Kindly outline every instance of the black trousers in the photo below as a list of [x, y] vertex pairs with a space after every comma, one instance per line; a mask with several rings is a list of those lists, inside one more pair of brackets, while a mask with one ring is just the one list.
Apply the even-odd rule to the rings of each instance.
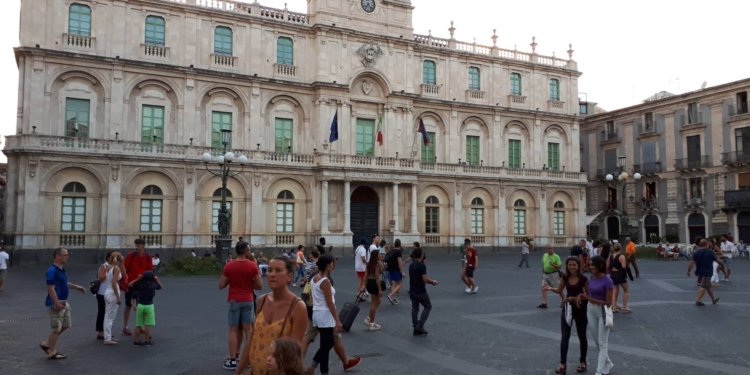
[[312, 360], [320, 365], [320, 370], [321, 374], [328, 374], [329, 370], [329, 357], [331, 349], [334, 347], [334, 329], [336, 329], [332, 327], [330, 328], [318, 328], [319, 333], [320, 337], [320, 346], [318, 350]]
[[[410, 298], [412, 303], [412, 317], [413, 327], [416, 329], [423, 329], [426, 322], [429, 316], [432, 307], [429, 295], [426, 293], [416, 293], [409, 291]], [[418, 319], [420, 305], [422, 305], [424, 308], [421, 315]]]
[[105, 313], [106, 305], [105, 300], [103, 295], [96, 294], [97, 306], [96, 331], [99, 332], [103, 332], [104, 330], [103, 325]]
[[562, 336], [560, 350], [561, 356], [560, 364], [567, 364], [567, 356], [570, 338], [572, 330], [572, 325], [575, 324], [580, 344], [580, 354], [581, 352], [580, 363], [586, 363], [587, 350], [588, 346], [586, 333], [587, 325], [587, 306], [583, 303], [580, 308], [573, 304], [572, 307], [572, 316], [573, 320], [570, 326], [567, 323], [565, 317], [565, 309], [562, 309], [561, 318]]

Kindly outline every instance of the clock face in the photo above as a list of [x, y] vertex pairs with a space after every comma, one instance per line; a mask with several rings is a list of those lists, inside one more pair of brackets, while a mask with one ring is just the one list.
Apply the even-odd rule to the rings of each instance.
[[376, 0], [361, 0], [361, 5], [364, 11], [368, 13], [370, 13], [374, 12], [376, 6], [375, 1]]

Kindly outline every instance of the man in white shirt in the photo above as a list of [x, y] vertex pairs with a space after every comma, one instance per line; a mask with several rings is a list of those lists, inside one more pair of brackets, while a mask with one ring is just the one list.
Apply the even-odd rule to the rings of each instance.
[[524, 263], [526, 264], [526, 268], [530, 268], [528, 260], [529, 258], [529, 246], [526, 241], [523, 241], [521, 245], [522, 251], [522, 258], [518, 266], [520, 269]]
[[721, 243], [720, 247], [722, 255], [722, 261], [724, 264], [725, 272], [725, 276], [724, 281], [728, 282], [731, 275], [731, 266], [734, 248], [734, 244], [728, 241], [726, 236], [721, 236]]
[[[357, 292], [358, 294], [365, 289], [365, 285], [366, 266], [369, 259], [369, 252], [366, 247], [368, 243], [367, 239], [363, 236], [360, 240], [360, 244], [355, 251], [355, 270], [357, 274], [358, 280]], [[367, 293], [365, 290], [365, 298], [367, 298]]]
[[748, 253], [749, 257], [750, 255], [750, 251], [744, 243], [743, 240], [740, 239], [737, 245], [737, 248], [740, 255], [743, 253]]
[[379, 249], [380, 238], [378, 234], [374, 234], [372, 237], [372, 242], [369, 248], [369, 252], [376, 250], [380, 250]]
[[0, 249], [0, 291], [4, 291], [3, 287], [4, 281], [6, 277], [8, 268], [9, 256], [7, 252], [2, 249]]

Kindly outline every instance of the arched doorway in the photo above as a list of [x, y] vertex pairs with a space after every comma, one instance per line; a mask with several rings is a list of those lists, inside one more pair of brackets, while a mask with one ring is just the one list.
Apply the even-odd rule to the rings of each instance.
[[705, 225], [705, 218], [703, 214], [699, 213], [693, 213], [688, 216], [688, 233], [689, 237], [687, 242], [692, 243], [694, 239], [698, 236], [705, 238], [706, 234]]
[[617, 239], [619, 239], [620, 233], [620, 225], [619, 220], [617, 217], [611, 216], [607, 218], [607, 235], [610, 240]]
[[655, 215], [647, 215], [644, 219], [644, 223], [645, 243], [655, 243], [659, 242], [659, 218]]
[[742, 240], [746, 244], [750, 243], [750, 211], [743, 211], [738, 214], [737, 219], [737, 231], [735, 241]]
[[359, 245], [359, 239], [363, 236], [370, 239], [372, 235], [379, 232], [379, 201], [377, 193], [371, 188], [366, 186], [362, 186], [355, 189], [351, 196], [351, 204], [350, 227], [353, 233], [352, 243], [355, 247]]

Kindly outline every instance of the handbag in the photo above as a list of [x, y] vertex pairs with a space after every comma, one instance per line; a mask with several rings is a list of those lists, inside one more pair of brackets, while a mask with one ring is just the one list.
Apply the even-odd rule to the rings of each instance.
[[565, 319], [568, 326], [571, 326], [572, 322], [572, 307], [571, 303], [565, 303], [564, 307], [565, 309]]
[[605, 318], [605, 327], [612, 329], [613, 327], [613, 312], [611, 307], [605, 305], [604, 307], [603, 305], [603, 310]]
[[311, 282], [307, 282], [305, 285], [301, 294], [301, 298], [306, 304], [309, 307], [313, 306], [313, 302], [311, 292]]
[[89, 289], [92, 294], [96, 295], [98, 292], [100, 288], [101, 283], [100, 280], [97, 279], [90, 282], [90, 286]]

